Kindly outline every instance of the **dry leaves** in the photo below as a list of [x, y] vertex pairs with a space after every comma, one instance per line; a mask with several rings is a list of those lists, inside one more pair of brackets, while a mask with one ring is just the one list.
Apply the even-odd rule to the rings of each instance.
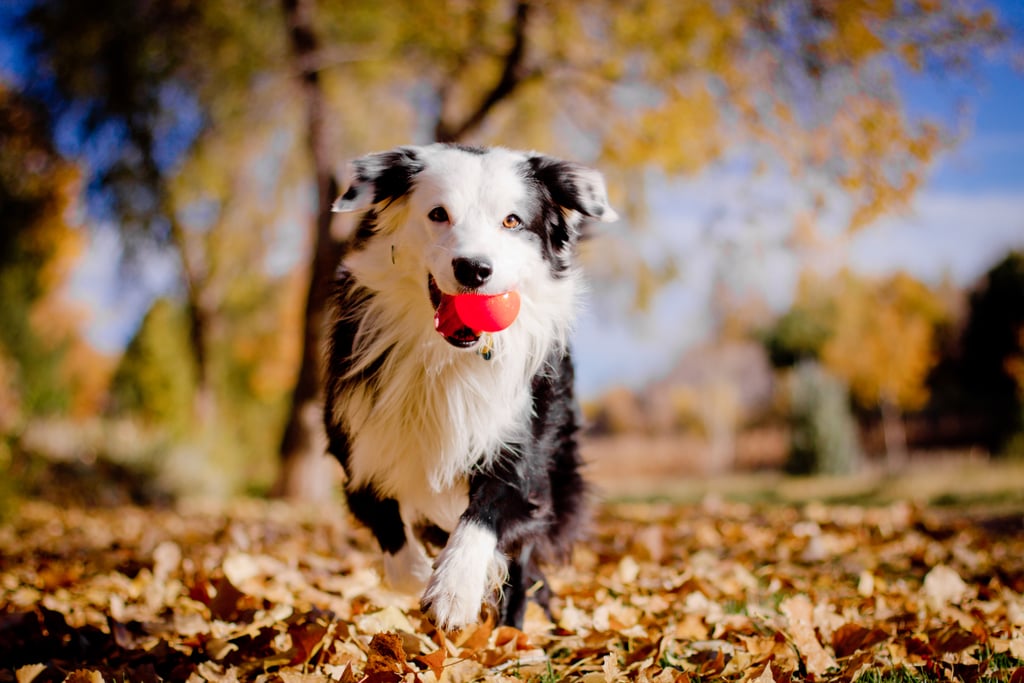
[[381, 586], [377, 554], [368, 533], [350, 526], [342, 509], [301, 510], [276, 503], [244, 503], [225, 510], [63, 509], [31, 502], [0, 530], [0, 683], [60, 681], [342, 681], [351, 682], [567, 680], [595, 683], [729, 680], [759, 683], [807, 680], [852, 681], [865, 674], [910, 669], [923, 680], [1024, 681], [1024, 524], [1020, 515], [976, 520], [900, 505], [883, 508], [832, 507], [762, 508], [711, 501], [702, 506], [622, 505], [600, 510], [590, 542], [577, 549], [572, 566], [552, 572], [553, 615], [531, 608], [524, 631], [487, 624], [455, 634], [439, 634], [417, 609], [415, 598], [392, 592]]

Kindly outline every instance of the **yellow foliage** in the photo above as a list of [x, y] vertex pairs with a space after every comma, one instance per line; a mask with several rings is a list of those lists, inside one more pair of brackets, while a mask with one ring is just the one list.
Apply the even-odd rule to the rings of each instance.
[[720, 111], [706, 84], [694, 83], [692, 88], [687, 90], [674, 90], [657, 106], [620, 120], [606, 142], [605, 156], [613, 163], [625, 166], [638, 166], [646, 163], [656, 165], [671, 174], [683, 174], [697, 172], [722, 153], [723, 143], [719, 119]]
[[945, 319], [946, 313], [941, 301], [921, 283], [902, 273], [881, 281], [859, 280], [847, 273], [841, 277], [838, 290], [834, 294], [835, 318], [833, 332], [822, 350], [823, 363], [835, 374], [847, 381], [855, 398], [864, 406], [880, 405], [884, 402], [908, 410], [918, 409], [929, 399], [925, 379], [937, 360], [935, 345], [935, 327]]
[[117, 358], [108, 355], [96, 350], [84, 338], [76, 337], [69, 344], [62, 359], [62, 372], [71, 390], [71, 400], [68, 410], [72, 418], [83, 418], [99, 414], [103, 411], [108, 394], [108, 389], [117, 365]]

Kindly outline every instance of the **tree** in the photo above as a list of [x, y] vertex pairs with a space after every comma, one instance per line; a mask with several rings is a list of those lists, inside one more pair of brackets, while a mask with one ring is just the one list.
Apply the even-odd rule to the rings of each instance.
[[847, 382], [856, 401], [865, 408], [877, 408], [881, 415], [887, 458], [892, 469], [903, 466], [906, 456], [906, 440], [902, 425], [902, 412], [923, 408], [928, 398], [927, 377], [937, 361], [936, 329], [947, 320], [947, 313], [941, 302], [925, 285], [902, 273], [875, 282], [860, 280], [844, 272], [835, 296], [836, 317], [833, 331], [821, 352], [823, 362], [834, 374]]
[[158, 424], [180, 432], [187, 429], [191, 415], [192, 397], [195, 391], [196, 375], [194, 360], [189, 351], [186, 325], [181, 323], [185, 313], [168, 299], [160, 299], [150, 308], [137, 333], [125, 351], [112, 381], [111, 394], [113, 411], [135, 415], [152, 424]]
[[794, 305], [774, 322], [770, 327], [759, 334], [773, 366], [777, 368], [789, 368], [803, 361], [819, 360], [825, 345], [834, 331], [836, 323], [835, 303], [827, 285], [812, 274], [804, 274], [800, 279]]
[[11, 91], [0, 82], [0, 302], [0, 364], [5, 365], [6, 385], [0, 392], [6, 393], [0, 427], [13, 430], [23, 412], [24, 417], [67, 412], [75, 401], [75, 378], [67, 373], [66, 352], [78, 342], [73, 322], [76, 314], [63, 297], [62, 290], [81, 245], [81, 236], [72, 222], [79, 179], [78, 170], [58, 153], [50, 139], [46, 111], [39, 103]]
[[[69, 154], [83, 158], [93, 169], [88, 181], [93, 211], [118, 223], [131, 256], [142, 242], [177, 251], [187, 306], [190, 347], [199, 376], [193, 409], [201, 419], [214, 411], [208, 334], [218, 315], [220, 302], [210, 287], [206, 255], [199, 240], [184, 224], [181, 205], [173, 198], [172, 183], [184, 160], [206, 130], [238, 124], [255, 75], [273, 55], [273, 43], [259, 27], [265, 15], [258, 4], [250, 11], [232, 2], [102, 0], [87, 6], [73, 2], [29, 2], [16, 22], [18, 30], [31, 37], [29, 46], [30, 68], [42, 76], [28, 80], [27, 90], [49, 105], [54, 121], [74, 128]], [[246, 56], [259, 53], [258, 61]]]
[[[775, 367], [789, 367], [809, 361], [816, 362], [848, 388], [850, 395], [862, 409], [880, 411], [887, 453], [891, 467], [899, 467], [905, 459], [906, 447], [901, 415], [904, 411], [921, 409], [929, 398], [928, 377], [938, 360], [938, 333], [949, 321], [949, 312], [939, 296], [908, 275], [899, 273], [884, 279], [860, 278], [845, 270], [830, 282], [823, 282], [811, 275], [802, 279], [795, 305], [761, 336]], [[802, 385], [818, 387], [830, 396], [840, 390], [826, 385], [833, 380], [818, 380], [807, 370]]]
[[861, 463], [861, 454], [857, 436], [857, 426], [850, 406], [849, 391], [845, 384], [813, 360], [801, 360], [788, 375], [786, 385], [791, 436], [791, 445], [785, 468], [791, 474], [823, 474], [842, 475], [854, 473]]
[[1024, 327], [1024, 253], [1012, 252], [989, 270], [969, 297], [968, 314], [961, 341], [961, 353], [957, 373], [959, 382], [969, 400], [963, 409], [986, 417], [990, 426], [987, 445], [994, 453], [1008, 449], [1014, 436], [1024, 432], [1024, 398], [1021, 394], [1020, 376], [1013, 371], [1019, 370], [1022, 345], [1021, 332]]

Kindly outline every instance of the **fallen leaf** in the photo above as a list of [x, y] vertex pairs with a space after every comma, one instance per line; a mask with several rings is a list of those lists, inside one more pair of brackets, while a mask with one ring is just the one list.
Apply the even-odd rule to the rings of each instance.
[[433, 652], [415, 657], [415, 661], [422, 663], [430, 669], [439, 680], [444, 670], [444, 666], [448, 656], [447, 647], [441, 647]]
[[102, 675], [99, 671], [93, 670], [76, 670], [70, 674], [64, 679], [64, 683], [105, 683]]
[[31, 683], [42, 673], [48, 669], [47, 665], [43, 664], [31, 664], [19, 668], [15, 673], [17, 683]]
[[384, 632], [395, 632], [399, 631], [412, 632], [416, 631], [407, 617], [398, 607], [389, 606], [380, 610], [358, 616], [355, 620], [356, 627], [361, 632], [368, 635], [373, 635]]
[[619, 669], [618, 658], [612, 654], [606, 654], [602, 660], [602, 671], [605, 683], [615, 683], [618, 681], [621, 674]]
[[967, 596], [969, 590], [967, 585], [955, 570], [945, 565], [940, 564], [932, 568], [924, 578], [923, 589], [928, 606], [934, 611], [938, 611], [949, 605], [958, 604]]
[[770, 663], [767, 663], [762, 672], [755, 677], [747, 679], [748, 683], [775, 683], [775, 680]]
[[813, 606], [809, 598], [805, 595], [798, 595], [787, 599], [781, 603], [780, 610], [789, 622], [788, 631], [792, 640], [800, 652], [808, 673], [817, 676], [822, 674], [836, 665], [835, 660], [827, 653], [818, 640], [814, 630], [813, 617]]
[[369, 656], [363, 673], [371, 683], [390, 683], [401, 679], [401, 673], [405, 670], [406, 656], [404, 651], [401, 637], [393, 633], [379, 633], [374, 635], [369, 645]]
[[847, 623], [834, 632], [832, 639], [832, 646], [837, 658], [844, 658], [850, 656], [859, 651], [870, 648], [888, 639], [889, 635], [880, 628], [869, 628], [859, 624]]

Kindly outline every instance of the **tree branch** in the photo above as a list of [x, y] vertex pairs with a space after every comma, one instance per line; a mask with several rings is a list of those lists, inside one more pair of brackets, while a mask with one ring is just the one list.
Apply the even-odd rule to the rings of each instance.
[[525, 51], [527, 39], [527, 28], [532, 7], [529, 0], [519, 0], [516, 5], [512, 44], [504, 59], [504, 66], [499, 80], [473, 111], [460, 123], [446, 121], [442, 112], [435, 127], [435, 140], [442, 142], [455, 142], [463, 139], [479, 127], [497, 104], [507, 98], [532, 75], [525, 67]]

